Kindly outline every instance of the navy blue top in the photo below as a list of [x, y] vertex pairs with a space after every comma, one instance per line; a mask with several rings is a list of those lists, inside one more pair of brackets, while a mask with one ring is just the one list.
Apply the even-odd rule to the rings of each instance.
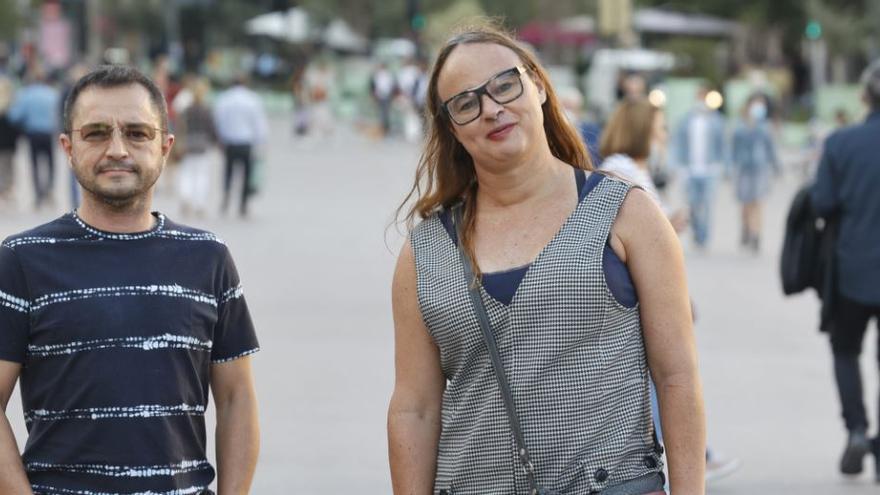
[[[626, 307], [634, 307], [637, 302], [636, 291], [627, 267], [606, 242], [603, 254], [603, 268], [608, 286], [618, 303]], [[485, 289], [493, 298], [506, 305], [510, 304], [520, 284], [532, 264], [521, 266], [502, 271], [482, 274], [482, 284]], [[604, 179], [604, 175], [597, 173], [593, 173], [587, 178], [583, 170], [575, 169], [575, 177], [579, 194], [579, 202], [583, 201], [592, 190]], [[452, 240], [457, 244], [457, 238], [449, 209], [440, 214], [440, 219]]]
[[46, 225], [6, 239], [0, 248], [0, 360], [21, 363], [20, 388], [28, 438], [22, 459], [34, 494], [149, 493], [200, 494], [214, 480], [215, 472], [206, 455], [205, 411], [208, 405], [211, 367], [257, 351], [258, 344], [235, 266], [225, 245], [212, 234], [174, 223], [157, 213], [157, 227], [138, 234], [116, 234], [93, 229], [72, 212]]
[[839, 214], [839, 235], [836, 248], [839, 292], [847, 298], [866, 305], [880, 305], [880, 248], [880, 164], [877, 145], [880, 134], [880, 110], [874, 110], [864, 123], [839, 130], [828, 137], [818, 169], [815, 183], [812, 189], [812, 202], [818, 214], [825, 216]]

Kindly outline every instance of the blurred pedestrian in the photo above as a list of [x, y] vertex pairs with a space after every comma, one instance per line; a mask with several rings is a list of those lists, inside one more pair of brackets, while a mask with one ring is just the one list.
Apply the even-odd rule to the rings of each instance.
[[644, 75], [638, 72], [626, 72], [621, 74], [618, 86], [617, 93], [618, 100], [639, 100], [647, 97], [648, 93], [648, 84]]
[[209, 198], [212, 172], [214, 168], [214, 156], [211, 151], [216, 141], [212, 112], [206, 101], [210, 86], [206, 79], [199, 77], [191, 78], [187, 90], [191, 97], [191, 102], [178, 113], [178, 126], [177, 130], [178, 144], [181, 148], [181, 159], [177, 173], [178, 189], [181, 202], [182, 211], [185, 216], [194, 215], [201, 217], [206, 213]]
[[426, 85], [422, 83], [426, 77], [416, 60], [410, 59], [398, 70], [396, 81], [397, 81], [399, 105], [401, 117], [403, 135], [406, 140], [412, 142], [419, 140], [423, 137], [421, 120], [419, 115], [420, 107], [416, 100], [420, 84], [426, 89]]
[[558, 96], [561, 104], [569, 121], [577, 130], [589, 154], [591, 163], [597, 164], [602, 162], [599, 150], [599, 143], [602, 131], [602, 127], [596, 123], [589, 120], [586, 115], [583, 95], [580, 90], [572, 86], [558, 88]]
[[241, 188], [239, 214], [245, 217], [248, 213], [248, 202], [254, 190], [254, 172], [256, 148], [266, 141], [268, 134], [268, 123], [266, 114], [259, 96], [247, 86], [246, 76], [238, 76], [231, 87], [220, 94], [216, 99], [214, 106], [214, 124], [218, 138], [224, 149], [226, 166], [225, 167], [223, 197], [221, 209], [224, 213], [228, 210], [233, 179], [238, 171], [241, 178]]
[[687, 198], [690, 214], [690, 222], [696, 247], [706, 249], [710, 237], [712, 224], [712, 208], [714, 200], [716, 179], [721, 170], [725, 157], [724, 121], [717, 111], [709, 107], [706, 100], [709, 88], [702, 85], [696, 92], [692, 108], [683, 118], [676, 131], [673, 146], [677, 162], [686, 172], [686, 186]]
[[[153, 82], [136, 70], [122, 65], [100, 67], [79, 80], [70, 93], [60, 142], [84, 190], [81, 207], [48, 223], [6, 238], [0, 247], [0, 392], [4, 405], [18, 381], [29, 436], [21, 456], [4, 414], [0, 443], [0, 494], [45, 494], [150, 493], [208, 495], [216, 473], [218, 493], [248, 493], [256, 464], [259, 440], [255, 395], [249, 355], [259, 351], [255, 331], [234, 263], [226, 246], [212, 234], [176, 223], [152, 209], [155, 187], [174, 143], [162, 94]], [[205, 414], [209, 406], [209, 390], [216, 412], [216, 470], [207, 457]]]
[[370, 81], [370, 92], [378, 108], [382, 133], [382, 137], [389, 137], [391, 129], [391, 107], [393, 99], [397, 91], [397, 87], [394, 76], [390, 71], [385, 63], [380, 63], [371, 76]]
[[58, 113], [60, 97], [58, 91], [49, 84], [45, 73], [38, 67], [34, 67], [29, 76], [29, 83], [19, 90], [9, 113], [9, 119], [22, 130], [29, 144], [32, 167], [35, 201], [35, 207], [39, 209], [48, 201], [53, 201], [52, 195], [54, 187], [54, 133], [57, 132], [59, 118]]
[[331, 103], [331, 95], [334, 90], [335, 73], [326, 59], [318, 59], [309, 65], [305, 72], [304, 79], [309, 108], [309, 129], [322, 137], [327, 137], [333, 134], [335, 125]]
[[[614, 173], [642, 188], [660, 207], [677, 233], [683, 232], [688, 223], [688, 214], [686, 209], [673, 209], [662, 200], [651, 173], [649, 161], [658, 149], [665, 149], [668, 134], [664, 112], [650, 103], [646, 98], [638, 99], [631, 98], [620, 102], [608, 121], [602, 137], [601, 148], [602, 155], [607, 157], [599, 168], [604, 171]], [[738, 458], [726, 456], [714, 449], [706, 448], [706, 479], [708, 483], [729, 475], [736, 471], [741, 464]], [[659, 408], [652, 386], [652, 410], [659, 442], [664, 441]]]
[[740, 244], [756, 253], [759, 251], [762, 225], [762, 202], [769, 193], [774, 175], [780, 175], [782, 170], [777, 157], [776, 149], [768, 120], [768, 109], [765, 97], [760, 94], [753, 94], [745, 103], [740, 122], [734, 132], [731, 150], [731, 158], [735, 181], [736, 196], [742, 207], [742, 224]]
[[440, 50], [429, 84], [428, 108], [433, 124], [409, 199], [416, 200], [406, 219], [421, 218], [401, 252], [393, 282], [396, 358], [396, 381], [388, 418], [390, 461], [394, 493], [526, 493], [620, 493], [635, 494], [664, 493], [661, 453], [653, 435], [648, 384], [649, 369], [658, 385], [668, 440], [669, 470], [673, 493], [704, 494], [704, 424], [683, 262], [675, 234], [649, 196], [626, 182], [594, 173], [580, 138], [565, 117], [546, 72], [532, 55], [506, 34], [485, 26], [456, 35]]
[[656, 149], [665, 149], [667, 140], [666, 119], [663, 111], [653, 105], [645, 98], [640, 99], [630, 98], [620, 102], [612, 114], [603, 132], [600, 147], [601, 156], [606, 157], [600, 166], [601, 170], [617, 174], [645, 190], [649, 195], [665, 213], [677, 233], [684, 231], [688, 224], [688, 212], [684, 209], [673, 209], [663, 201], [652, 177], [649, 161], [652, 155], [657, 154]]
[[424, 59], [419, 59], [417, 65], [419, 73], [412, 90], [412, 101], [418, 116], [423, 136], [427, 130], [428, 120], [427, 122], [426, 108], [429, 79], [428, 68], [428, 62]]
[[[60, 90], [59, 107], [59, 127], [63, 127], [63, 120], [64, 106], [71, 90], [78, 80], [83, 77], [88, 73], [88, 68], [83, 64], [79, 63], [73, 65], [66, 73]], [[71, 169], [68, 176], [70, 195], [70, 201], [72, 209], [78, 208], [80, 201], [80, 188], [75, 175]]]
[[290, 79], [290, 92], [293, 106], [292, 123], [292, 128], [294, 136], [304, 136], [309, 132], [310, 122], [309, 97], [305, 82], [305, 72], [306, 68], [302, 67], [294, 71]]
[[14, 159], [17, 141], [19, 134], [18, 128], [12, 122], [8, 114], [9, 107], [14, 96], [14, 89], [11, 81], [4, 76], [0, 76], [0, 207], [5, 208], [11, 206], [14, 181]]
[[880, 163], [877, 159], [880, 130], [880, 60], [875, 60], [862, 75], [863, 98], [869, 107], [869, 115], [863, 123], [837, 130], [826, 141], [811, 194], [813, 206], [819, 215], [839, 221], [834, 261], [836, 268], [836, 296], [832, 306], [830, 337], [836, 381], [848, 438], [839, 466], [842, 473], [852, 475], [863, 471], [863, 457], [872, 450], [875, 456], [876, 480], [880, 483], [880, 440], [869, 436], [869, 422], [864, 404], [859, 359], [867, 326], [872, 319], [877, 323], [880, 318], [880, 252], [877, 248], [880, 244]]

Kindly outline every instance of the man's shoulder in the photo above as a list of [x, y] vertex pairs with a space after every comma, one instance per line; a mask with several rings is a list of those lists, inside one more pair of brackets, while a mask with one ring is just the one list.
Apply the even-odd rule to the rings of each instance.
[[832, 132], [826, 139], [826, 147], [833, 146], [843, 143], [852, 144], [851, 141], [856, 140], [867, 140], [871, 145], [875, 144], [878, 131], [880, 131], [880, 122], [869, 121], [843, 127]]
[[166, 217], [163, 217], [164, 222], [163, 227], [157, 234], [160, 238], [177, 241], [196, 241], [193, 245], [193, 249], [204, 249], [209, 252], [223, 254], [227, 251], [226, 242], [216, 234], [207, 230], [202, 229], [176, 222]]
[[21, 232], [6, 237], [2, 242], [2, 247], [8, 248], [14, 250], [25, 245], [53, 243], [68, 238], [77, 234], [76, 226], [72, 218], [71, 214], [68, 213], [51, 221]]

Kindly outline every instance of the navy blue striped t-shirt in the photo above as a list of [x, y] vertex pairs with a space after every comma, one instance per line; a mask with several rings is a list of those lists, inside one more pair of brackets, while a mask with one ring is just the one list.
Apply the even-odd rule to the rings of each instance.
[[21, 363], [20, 387], [28, 437], [22, 460], [35, 494], [125, 494], [188, 495], [205, 493], [216, 473], [207, 459], [204, 414], [208, 404], [210, 366], [257, 352], [258, 344], [235, 265], [224, 243], [211, 234], [174, 223], [155, 212], [156, 226], [149, 231], [135, 234], [115, 234], [96, 230], [71, 213], [41, 227], [7, 238], [0, 248], [0, 359]]

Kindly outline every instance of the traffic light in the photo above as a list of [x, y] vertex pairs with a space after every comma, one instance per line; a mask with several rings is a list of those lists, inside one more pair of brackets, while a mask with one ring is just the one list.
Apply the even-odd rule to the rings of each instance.
[[819, 21], [814, 20], [810, 20], [806, 26], [805, 33], [806, 37], [810, 40], [818, 40], [822, 35], [822, 27]]
[[414, 31], [420, 31], [424, 29], [426, 22], [425, 16], [421, 14], [415, 14], [411, 19], [411, 26]]

